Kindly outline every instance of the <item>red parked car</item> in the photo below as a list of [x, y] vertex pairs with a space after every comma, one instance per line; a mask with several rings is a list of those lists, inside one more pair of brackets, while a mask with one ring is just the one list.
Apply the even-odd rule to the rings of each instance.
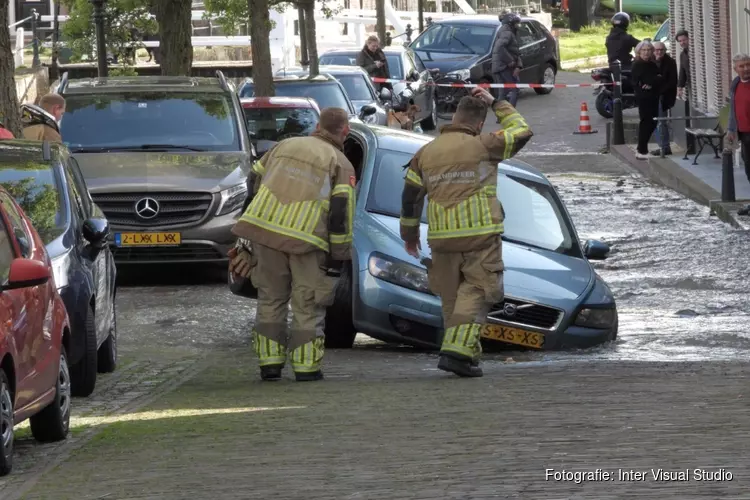
[[42, 443], [66, 439], [69, 429], [71, 402], [70, 379], [65, 346], [69, 339], [69, 326], [67, 312], [55, 285], [51, 263], [44, 245], [30, 221], [6, 190], [0, 188], [0, 476], [11, 472], [15, 425], [29, 418], [33, 437]]
[[315, 129], [320, 117], [320, 110], [316, 101], [310, 98], [302, 97], [256, 97], [240, 99], [242, 105], [249, 134], [258, 155], [261, 155], [277, 142], [290, 137], [310, 135]]

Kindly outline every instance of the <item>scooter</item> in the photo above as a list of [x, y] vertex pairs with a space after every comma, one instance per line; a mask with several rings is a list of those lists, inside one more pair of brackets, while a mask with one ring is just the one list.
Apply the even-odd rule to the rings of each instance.
[[[595, 106], [599, 114], [603, 117], [608, 119], [613, 117], [613, 105], [614, 95], [612, 82], [613, 82], [612, 72], [610, 68], [598, 68], [591, 71], [591, 78], [598, 83], [610, 84], [599, 86], [595, 89], [593, 94], [596, 96]], [[621, 90], [623, 110], [637, 107], [633, 89], [630, 80], [630, 70], [622, 70], [622, 86]]]

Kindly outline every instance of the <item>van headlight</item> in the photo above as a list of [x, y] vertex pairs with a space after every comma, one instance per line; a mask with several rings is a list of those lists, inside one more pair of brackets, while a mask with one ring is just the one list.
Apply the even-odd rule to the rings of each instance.
[[432, 294], [428, 285], [427, 270], [387, 257], [381, 254], [375, 253], [370, 258], [368, 264], [369, 271], [372, 276], [399, 286], [425, 293]]
[[68, 285], [69, 252], [51, 259], [51, 265], [55, 284], [58, 290], [60, 290]]
[[613, 326], [617, 317], [616, 309], [613, 307], [609, 308], [583, 308], [578, 314], [574, 323], [576, 326], [592, 328], [605, 329]]
[[241, 208], [247, 195], [247, 187], [245, 181], [222, 191], [220, 193], [221, 200], [218, 208], [216, 214], [218, 216], [224, 215], [235, 211]]

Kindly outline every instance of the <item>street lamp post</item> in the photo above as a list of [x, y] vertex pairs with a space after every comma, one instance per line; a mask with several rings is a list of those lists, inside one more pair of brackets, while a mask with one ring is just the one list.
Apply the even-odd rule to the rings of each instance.
[[91, 0], [94, 7], [94, 19], [96, 30], [96, 39], [98, 68], [98, 77], [108, 77], [107, 57], [107, 53], [105, 37], [105, 28], [104, 24], [105, 20], [104, 7], [105, 0]]

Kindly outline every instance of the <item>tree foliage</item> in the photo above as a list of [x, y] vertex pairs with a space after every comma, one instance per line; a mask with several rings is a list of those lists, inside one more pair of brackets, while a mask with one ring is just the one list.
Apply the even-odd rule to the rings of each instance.
[[[12, 181], [8, 181], [0, 183], [17, 202], [32, 222], [43, 242], [48, 243], [58, 237], [63, 230], [58, 223], [60, 216], [59, 196], [55, 187], [49, 184], [40, 184], [34, 176]], [[40, 170], [49, 169], [49, 165], [39, 164], [30, 164], [23, 170]]]

